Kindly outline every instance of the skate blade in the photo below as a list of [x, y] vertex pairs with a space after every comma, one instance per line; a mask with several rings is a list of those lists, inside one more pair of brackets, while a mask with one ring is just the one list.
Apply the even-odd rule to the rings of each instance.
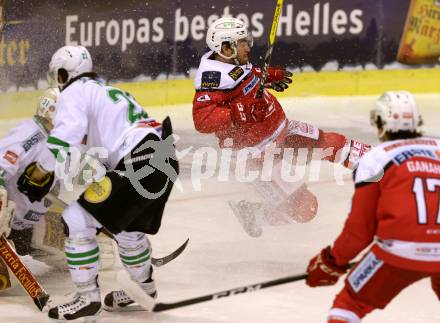
[[116, 280], [130, 298], [143, 308], [148, 311], [153, 311], [155, 304], [155, 299], [149, 295], [145, 293], [145, 291], [135, 282], [131, 278], [126, 270], [117, 271]]
[[98, 323], [100, 322], [97, 316], [86, 316], [88, 317], [84, 317], [73, 320], [56, 319], [50, 318], [47, 319], [47, 323], [64, 323], [69, 322], [78, 323], [82, 322], [87, 323]]
[[256, 224], [251, 221], [245, 219], [239, 206], [238, 205], [239, 202], [234, 202], [236, 201], [229, 200], [228, 203], [233, 212], [233, 213], [242, 227], [245, 232], [250, 236], [254, 238], [259, 238], [262, 234], [262, 228], [258, 227], [257, 226]]
[[115, 308], [113, 307], [108, 307], [104, 305], [103, 308], [105, 311], [112, 312], [130, 312], [147, 311], [139, 305], [135, 304], [134, 304], [123, 307], [119, 307]]

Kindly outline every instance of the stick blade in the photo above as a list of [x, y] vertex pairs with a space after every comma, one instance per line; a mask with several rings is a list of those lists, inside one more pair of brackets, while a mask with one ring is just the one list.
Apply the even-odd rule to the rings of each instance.
[[155, 305], [155, 299], [146, 294], [144, 290], [134, 281], [130, 277], [127, 271], [123, 270], [119, 270], [116, 277], [118, 283], [127, 294], [130, 297], [140, 306], [147, 311], [153, 311]]
[[178, 257], [185, 249], [189, 241], [189, 238], [187, 238], [187, 240], [178, 248], [175, 251], [168, 255], [164, 257], [160, 258], [154, 258], [154, 256], [151, 260], [153, 265], [157, 267], [160, 267], [164, 265]]

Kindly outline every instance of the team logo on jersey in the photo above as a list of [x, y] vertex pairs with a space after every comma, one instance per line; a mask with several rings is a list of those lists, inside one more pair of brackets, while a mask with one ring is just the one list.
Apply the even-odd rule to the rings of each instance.
[[25, 152], [29, 151], [32, 147], [33, 146], [39, 142], [45, 139], [45, 135], [41, 132], [39, 131], [33, 135], [22, 143], [22, 146], [25, 151]]
[[237, 80], [244, 74], [244, 70], [239, 66], [237, 66], [233, 68], [228, 74], [235, 82]]
[[430, 158], [437, 159], [437, 157], [431, 150], [423, 149], [410, 149], [402, 152], [394, 156], [393, 160], [395, 164], [400, 165], [407, 160], [413, 157], [417, 156], [426, 157]]
[[217, 71], [206, 71], [202, 73], [201, 84], [201, 88], [205, 88], [209, 89], [211, 88], [215, 88], [219, 86], [221, 81], [221, 72]]
[[383, 265], [383, 261], [375, 256], [371, 251], [359, 264], [348, 277], [348, 281], [355, 292], [357, 292], [362, 289], [363, 286], [372, 278], [379, 268]]
[[209, 95], [208, 94], [204, 94], [206, 95], [201, 96], [196, 99], [197, 102], [204, 102], [211, 101], [211, 99]]
[[246, 95], [254, 89], [257, 84], [259, 80], [259, 78], [258, 77], [254, 75], [253, 79], [243, 88], [243, 92], [245, 96]]
[[95, 204], [104, 202], [110, 195], [112, 190], [112, 183], [109, 177], [105, 176], [101, 181], [92, 183], [87, 189], [84, 193], [84, 198], [87, 202]]
[[17, 154], [13, 152], [8, 150], [4, 155], [3, 158], [9, 162], [11, 164], [15, 165], [18, 159], [18, 155]]

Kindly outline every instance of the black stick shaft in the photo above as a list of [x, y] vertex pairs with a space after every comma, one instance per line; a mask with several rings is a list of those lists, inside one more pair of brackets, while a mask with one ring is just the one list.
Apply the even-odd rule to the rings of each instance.
[[177, 302], [171, 303], [158, 303], [153, 307], [153, 312], [158, 312], [177, 308], [195, 304], [226, 297], [228, 297], [251, 292], [266, 288], [284, 284], [297, 281], [302, 280], [307, 278], [307, 273], [302, 273], [304, 274], [295, 275], [268, 281], [259, 283], [226, 290], [219, 292], [198, 297], [192, 298]]

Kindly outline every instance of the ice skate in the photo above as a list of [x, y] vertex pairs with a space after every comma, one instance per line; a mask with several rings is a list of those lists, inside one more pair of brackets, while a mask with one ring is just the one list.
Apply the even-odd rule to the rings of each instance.
[[261, 236], [263, 231], [257, 220], [257, 212], [263, 212], [263, 207], [261, 203], [254, 203], [243, 200], [239, 201], [240, 202], [230, 201], [228, 202], [234, 214], [237, 218], [245, 231], [249, 236], [253, 237], [257, 237]]
[[[83, 319], [83, 322], [88, 323], [98, 323], [97, 317], [101, 310], [101, 306], [100, 293], [98, 289], [93, 289], [95, 290], [75, 294], [73, 301], [59, 305], [50, 309], [48, 313], [49, 318], [48, 322], [60, 322], [58, 323], [80, 319]], [[81, 323], [81, 320], [77, 321]]]
[[[136, 305], [135, 301], [129, 296], [127, 294], [124, 290], [115, 290], [107, 294], [104, 299], [104, 309], [107, 311], [130, 311], [134, 309], [140, 309], [140, 307]], [[149, 279], [144, 282], [139, 284], [146, 294], [153, 298], [157, 298], [157, 292], [155, 282], [151, 274]]]

